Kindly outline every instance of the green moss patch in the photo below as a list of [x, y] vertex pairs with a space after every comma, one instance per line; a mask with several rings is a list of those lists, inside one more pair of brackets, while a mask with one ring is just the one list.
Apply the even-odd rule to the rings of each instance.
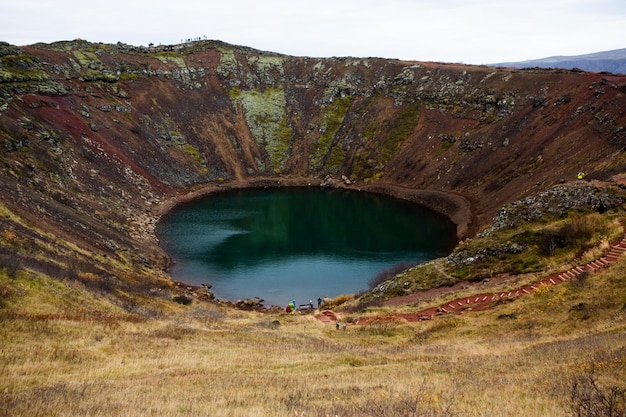
[[288, 123], [286, 112], [286, 99], [282, 88], [267, 88], [262, 91], [258, 90], [246, 91], [235, 89], [230, 91], [231, 98], [243, 107], [246, 121], [251, 133], [257, 144], [267, 152], [272, 168], [275, 172], [281, 172], [288, 157], [288, 152], [292, 134], [292, 130]]
[[47, 74], [39, 69], [36, 61], [32, 57], [21, 54], [19, 55], [7, 55], [0, 57], [0, 82], [12, 82], [35, 81], [44, 81], [48, 79]]
[[324, 157], [330, 153], [327, 165], [331, 167], [340, 165], [345, 157], [345, 151], [343, 151], [335, 137], [343, 122], [346, 114], [354, 102], [354, 97], [348, 96], [336, 98], [322, 110], [322, 121], [320, 125], [321, 135], [312, 145], [310, 161], [310, 165], [315, 168], [321, 167]]
[[396, 122], [391, 126], [383, 142], [381, 154], [381, 163], [385, 163], [389, 160], [411, 133], [419, 120], [420, 112], [420, 108], [419, 103], [412, 103], [405, 106], [401, 113], [400, 113]]

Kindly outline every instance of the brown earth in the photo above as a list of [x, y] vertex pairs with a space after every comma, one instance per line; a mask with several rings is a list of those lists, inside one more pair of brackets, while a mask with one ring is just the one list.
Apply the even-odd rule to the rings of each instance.
[[0, 44], [0, 140], [3, 144], [0, 168], [1, 258], [56, 276], [75, 276], [96, 287], [146, 291], [153, 287], [172, 286], [167, 273], [169, 259], [159, 246], [153, 229], [161, 215], [176, 204], [212, 192], [238, 187], [322, 185], [347, 187], [411, 199], [448, 215], [458, 226], [458, 238], [469, 237], [488, 224], [498, 209], [507, 203], [575, 178], [582, 169], [590, 180], [606, 180], [625, 171], [626, 75], [535, 69], [527, 70], [378, 59], [291, 57], [208, 41], [152, 48], [87, 43], [79, 40], [22, 47]]

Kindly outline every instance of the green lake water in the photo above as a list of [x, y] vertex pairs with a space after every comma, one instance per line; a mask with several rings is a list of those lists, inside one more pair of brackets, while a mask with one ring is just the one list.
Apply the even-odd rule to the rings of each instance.
[[205, 198], [177, 207], [163, 218], [156, 229], [162, 245], [175, 262], [171, 272], [173, 278], [190, 284], [210, 284], [217, 298], [231, 300], [258, 297], [263, 299], [265, 305], [285, 305], [295, 298], [297, 304], [303, 304], [320, 297], [354, 293], [367, 289], [371, 278], [399, 263], [417, 264], [449, 254], [456, 243], [456, 227], [448, 218], [416, 204], [379, 195], [343, 190], [315, 188], [278, 188], [274, 189], [247, 189], [213, 194]]

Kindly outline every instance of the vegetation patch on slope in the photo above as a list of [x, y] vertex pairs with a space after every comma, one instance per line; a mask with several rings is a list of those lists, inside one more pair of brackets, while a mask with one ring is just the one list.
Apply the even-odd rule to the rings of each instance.
[[234, 89], [230, 90], [230, 95], [235, 102], [241, 105], [245, 114], [246, 121], [251, 133], [258, 145], [266, 150], [270, 162], [272, 171], [281, 173], [289, 155], [288, 149], [292, 135], [292, 131], [287, 122], [285, 97], [283, 89], [269, 87], [262, 90], [246, 90]]
[[624, 232], [623, 217], [625, 212], [626, 194], [620, 187], [599, 187], [583, 182], [556, 187], [541, 194], [544, 198], [533, 196], [512, 203], [503, 208], [489, 227], [472, 239], [465, 240], [448, 257], [411, 268], [388, 280], [373, 283], [371, 292], [362, 297], [361, 302], [366, 304], [440, 287], [451, 286], [459, 282], [479, 282], [501, 276], [509, 276], [535, 278], [536, 274], [567, 269], [578, 264], [584, 264], [599, 258], [612, 242], [622, 237]]

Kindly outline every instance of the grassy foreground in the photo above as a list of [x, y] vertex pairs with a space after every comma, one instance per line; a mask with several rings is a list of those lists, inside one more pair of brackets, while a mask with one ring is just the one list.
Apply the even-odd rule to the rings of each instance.
[[0, 274], [1, 307], [0, 350], [0, 415], [5, 416], [497, 416], [573, 416], [573, 382], [591, 379], [602, 390], [623, 387], [626, 368], [626, 260], [621, 260], [609, 269], [589, 276], [584, 282], [568, 283], [486, 311], [415, 323], [383, 322], [365, 325], [348, 325], [345, 331], [317, 321], [312, 315], [289, 316], [242, 312], [196, 301], [188, 306], [164, 303], [157, 318], [127, 312], [114, 305], [105, 295], [94, 295], [79, 284], [53, 280], [23, 271], [13, 275]]

